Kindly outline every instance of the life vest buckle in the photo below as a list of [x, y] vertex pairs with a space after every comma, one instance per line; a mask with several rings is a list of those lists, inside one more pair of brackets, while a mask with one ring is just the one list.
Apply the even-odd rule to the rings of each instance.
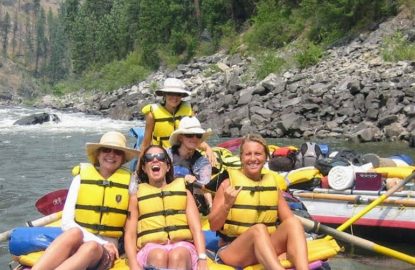
[[162, 197], [166, 196], [170, 196], [174, 194], [170, 191], [162, 191]]
[[257, 207], [258, 212], [259, 211], [264, 211], [269, 210], [272, 208], [270, 206], [260, 205], [258, 206]]
[[177, 213], [177, 211], [173, 209], [167, 209], [163, 211], [163, 215], [166, 216], [173, 215]]
[[102, 183], [103, 186], [107, 187], [111, 186], [111, 181], [105, 180], [103, 180]]
[[172, 225], [170, 226], [166, 226], [164, 229], [164, 231], [168, 232], [172, 231], [176, 231], [178, 227], [176, 225]]
[[99, 224], [98, 226], [98, 224], [94, 226], [95, 228], [95, 230], [100, 231], [104, 231], [106, 229], [105, 226], [106, 225]]
[[107, 212], [109, 212], [109, 207], [103, 206], [102, 206], [98, 209], [100, 209], [100, 213]]

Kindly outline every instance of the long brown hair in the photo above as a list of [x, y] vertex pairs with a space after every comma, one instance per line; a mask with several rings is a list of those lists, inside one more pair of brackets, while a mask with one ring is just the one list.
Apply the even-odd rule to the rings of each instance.
[[147, 174], [143, 169], [143, 165], [145, 164], [144, 157], [148, 150], [152, 148], [157, 148], [162, 150], [166, 157], [166, 163], [170, 168], [166, 173], [165, 179], [167, 184], [171, 183], [174, 179], [174, 172], [173, 165], [171, 159], [166, 150], [162, 147], [158, 145], [150, 145], [145, 149], [144, 149], [139, 161], [139, 165], [138, 167], [137, 174], [139, 181], [145, 183], [149, 183], [148, 175]]

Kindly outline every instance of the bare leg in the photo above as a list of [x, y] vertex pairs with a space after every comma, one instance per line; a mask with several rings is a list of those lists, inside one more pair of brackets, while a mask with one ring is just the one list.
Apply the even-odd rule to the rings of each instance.
[[78, 250], [81, 245], [83, 241], [83, 234], [81, 230], [77, 228], [73, 228], [63, 233], [53, 241], [44, 254], [32, 269], [35, 270], [50, 270], [54, 269], [58, 266]]
[[191, 255], [189, 251], [186, 248], [182, 247], [177, 247], [169, 252], [168, 264], [168, 268], [170, 269], [185, 270], [191, 270], [192, 268]]
[[161, 249], [154, 249], [150, 251], [147, 258], [147, 261], [145, 265], [149, 265], [160, 268], [167, 268], [168, 266], [168, 253]]
[[55, 270], [80, 270], [86, 269], [90, 267], [96, 266], [101, 258], [103, 253], [103, 246], [98, 243], [94, 241], [88, 241], [81, 245], [77, 252], [70, 257], [59, 266]]
[[236, 239], [226, 248], [220, 252], [220, 258], [227, 264], [234, 266], [244, 267], [255, 264], [260, 263], [268, 270], [282, 270], [284, 269], [280, 264], [269, 234], [264, 224], [255, 224]]
[[275, 249], [275, 251], [278, 255], [287, 252], [287, 258], [292, 262], [293, 262], [297, 270], [303, 270], [308, 269], [307, 250], [307, 246], [304, 233], [304, 230], [301, 224], [295, 217], [291, 217], [280, 224], [275, 232], [271, 236], [271, 240]]

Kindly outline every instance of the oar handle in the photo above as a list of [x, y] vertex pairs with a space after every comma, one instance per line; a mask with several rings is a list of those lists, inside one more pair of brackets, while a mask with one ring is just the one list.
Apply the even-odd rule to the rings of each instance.
[[[31, 227], [37, 227], [46, 225], [52, 222], [56, 221], [60, 219], [62, 215], [62, 212], [57, 212], [41, 218], [31, 221], [26, 222], [26, 226]], [[8, 241], [13, 230], [9, 230], [2, 233], [0, 233], [0, 242]]]

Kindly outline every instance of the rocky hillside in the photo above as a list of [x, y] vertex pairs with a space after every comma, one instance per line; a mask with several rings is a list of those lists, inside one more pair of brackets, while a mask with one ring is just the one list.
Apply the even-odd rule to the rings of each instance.
[[404, 61], [396, 63], [385, 62], [379, 54], [384, 38], [400, 30], [411, 39], [415, 39], [414, 20], [403, 11], [398, 16], [379, 25], [373, 32], [362, 34], [348, 44], [328, 50], [323, 60], [318, 65], [302, 70], [293, 69], [280, 74], [271, 74], [262, 81], [255, 81], [249, 72], [253, 60], [236, 54], [231, 56], [221, 53], [196, 59], [187, 65], [180, 65], [172, 72], [159, 71], [153, 74], [145, 81], [126, 89], [119, 89], [108, 94], [96, 93], [82, 93], [72, 94], [60, 99], [49, 96], [44, 98], [39, 105], [103, 115], [117, 119], [143, 119], [139, 112], [144, 104], [155, 101], [154, 90], [154, 81], [161, 85], [165, 77], [175, 77], [183, 79], [192, 92], [190, 100], [204, 125], [211, 128], [220, 136], [229, 136], [236, 137], [249, 132], [258, 132], [267, 137], [292, 137], [347, 138], [362, 142], [370, 141], [408, 139], [415, 126], [415, 62]]
[[[14, 99], [19, 100], [22, 98], [29, 97], [34, 92], [36, 87], [31, 78], [34, 62], [30, 61], [28, 43], [28, 31], [34, 33], [34, 22], [33, 18], [34, 4], [34, 0], [4, 0], [0, 2], [0, 18], [1, 40], [2, 44], [0, 50], [1, 55], [0, 64], [0, 101], [11, 101]], [[56, 14], [61, 0], [41, 0], [40, 4], [46, 13], [50, 10]], [[7, 37], [8, 43], [5, 52], [3, 42], [5, 37], [4, 34], [6, 25], [8, 25]], [[8, 19], [8, 23], [6, 23], [6, 16]]]

